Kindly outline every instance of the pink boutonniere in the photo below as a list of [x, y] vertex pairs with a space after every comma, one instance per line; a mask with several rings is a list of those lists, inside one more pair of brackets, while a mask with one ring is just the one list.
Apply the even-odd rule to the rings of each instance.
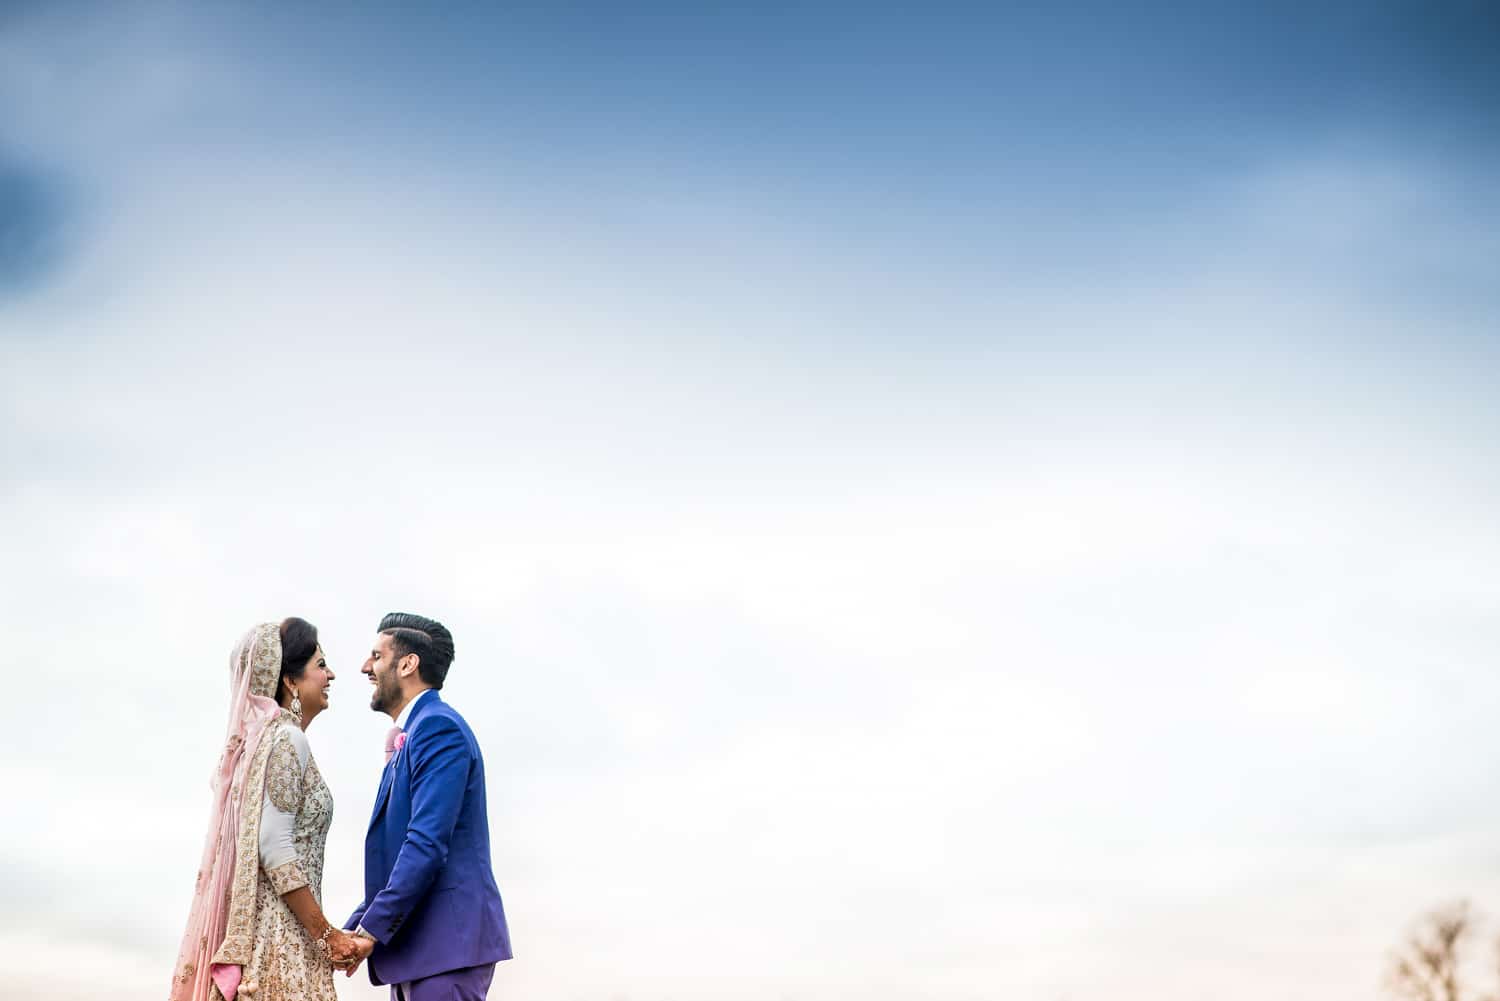
[[407, 734], [404, 730], [395, 737], [393, 748], [394, 752], [399, 753], [406, 742]]

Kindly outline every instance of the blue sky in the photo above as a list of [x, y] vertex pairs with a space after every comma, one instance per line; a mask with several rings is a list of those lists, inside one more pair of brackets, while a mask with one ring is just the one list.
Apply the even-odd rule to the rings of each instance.
[[[1497, 74], [1487, 56], [1496, 28], [1484, 5], [1203, 5], [1191, 12], [1164, 6], [1072, 5], [1027, 13], [986, 5], [941, 5], [921, 11], [878, 5], [761, 5], [742, 11], [649, 3], [626, 7], [473, 5], [444, 17], [334, 5], [315, 18], [292, 6], [268, 13], [226, 6], [213, 18], [164, 5], [88, 18], [60, 9], [50, 19], [70, 26], [61, 48], [87, 72], [90, 48], [110, 39], [188, 37], [192, 46], [151, 71], [160, 78], [191, 66], [208, 85], [186, 89], [145, 121], [79, 121], [82, 133], [105, 132], [124, 163], [153, 151], [198, 155], [295, 143], [299, 156], [339, 156], [356, 148], [376, 166], [399, 151], [418, 187], [458, 170], [485, 179], [496, 192], [525, 192], [565, 216], [608, 212], [615, 198], [697, 190], [732, 199], [749, 211], [836, 229], [885, 251], [972, 276], [1024, 265], [1110, 274], [1124, 263], [1096, 244], [1174, 219], [1275, 158], [1328, 149], [1434, 163], [1456, 196], [1483, 183], [1495, 156]], [[45, 162], [28, 165], [24, 127], [12, 153], [23, 170], [44, 171]], [[19, 87], [23, 121], [48, 114]]]
[[[222, 661], [256, 620], [298, 613], [318, 623], [341, 683], [310, 741], [338, 800], [326, 896], [351, 895], [381, 726], [351, 682], [370, 624], [395, 607], [443, 617], [460, 642], [451, 691], [486, 746], [497, 867], [521, 957], [500, 975], [516, 996], [712, 999], [1364, 999], [1376, 991], [1386, 950], [1416, 913], [1455, 895], [1498, 907], [1495, 713], [1497, 344], [1496, 17], [1480, 5], [978, 8], [857, 5], [448, 7], [441, 18], [391, 6], [35, 5], [0, 14], [0, 524], [17, 655], [46, 679], [15, 735], [53, 750], [0, 766], [6, 787], [62, 805], [0, 835], [0, 880], [27, 920], [0, 921], [0, 966], [78, 970], [17, 983], [38, 997], [157, 989], [175, 945], [221, 713]], [[111, 815], [129, 873], [92, 851], [98, 814]], [[63, 961], [48, 943], [96, 935], [98, 967]]]

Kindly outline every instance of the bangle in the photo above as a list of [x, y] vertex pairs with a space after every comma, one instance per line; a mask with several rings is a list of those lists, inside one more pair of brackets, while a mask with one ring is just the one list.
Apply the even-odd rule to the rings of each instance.
[[334, 927], [330, 923], [319, 937], [316, 942], [317, 947], [325, 953], [329, 952], [328, 939], [331, 934], [335, 931]]

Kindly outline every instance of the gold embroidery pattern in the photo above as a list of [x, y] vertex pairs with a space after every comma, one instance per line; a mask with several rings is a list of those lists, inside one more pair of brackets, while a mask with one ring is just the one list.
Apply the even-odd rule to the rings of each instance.
[[[180, 951], [179, 968], [171, 994], [172, 1001], [201, 996], [205, 988], [211, 1001], [224, 1001], [221, 992], [208, 978], [207, 968], [212, 962], [243, 966], [251, 953], [259, 876], [258, 842], [260, 809], [264, 800], [265, 766], [282, 718], [278, 717], [267, 726], [252, 756], [240, 757], [245, 734], [259, 729], [265, 717], [265, 698], [274, 696], [282, 658], [278, 623], [260, 623], [237, 646], [230, 672], [234, 702], [241, 705], [243, 718], [231, 721], [231, 731], [218, 764], [219, 783], [229, 776], [229, 764], [237, 765], [230, 789], [216, 784], [216, 792], [230, 797], [224, 805], [239, 830], [231, 845], [226, 845], [221, 834], [210, 852], [206, 848], [204, 857], [211, 863], [195, 876], [195, 896], [201, 894], [202, 884], [210, 876], [229, 876], [228, 899], [218, 902], [226, 923], [224, 939], [215, 950], [204, 933], [195, 944], [188, 941], [211, 917], [196, 910]], [[243, 705], [242, 695], [247, 692], [259, 698]], [[254, 985], [246, 982], [244, 994], [252, 994]]]
[[330, 792], [310, 753], [302, 784], [306, 792], [294, 829], [294, 840], [307, 880], [321, 906], [321, 886], [323, 875], [326, 837], [332, 821], [334, 803]]
[[[226, 936], [210, 961], [214, 964], [244, 965], [251, 953], [256, 906], [256, 887], [260, 871], [258, 845], [261, 797], [247, 792], [248, 804], [233, 804], [241, 813], [240, 831], [235, 850], [235, 865], [231, 882], [226, 925]], [[290, 720], [290, 714], [283, 711], [272, 724], [256, 749], [242, 789], [263, 790], [267, 762], [276, 737], [276, 727]]]
[[[244, 952], [239, 954], [243, 985], [255, 984], [253, 997], [246, 991], [246, 1001], [337, 1001], [330, 961], [304, 929], [281, 898], [281, 894], [306, 884], [320, 904], [326, 839], [333, 815], [333, 798], [311, 755], [300, 776], [295, 776], [295, 750], [281, 728], [296, 725], [284, 710], [274, 725], [278, 732], [268, 733], [266, 740], [275, 742], [260, 764], [270, 794], [270, 763], [283, 745], [293, 752], [294, 774], [299, 801], [290, 808], [297, 812], [292, 831], [297, 859], [268, 872], [258, 866], [258, 821], [243, 825], [256, 830], [249, 842], [257, 860], [248, 911], [253, 914], [253, 922], [243, 940]], [[241, 871], [236, 870], [236, 900]], [[253, 767], [247, 783], [257, 780]], [[222, 1001], [215, 987], [212, 1001]], [[241, 832], [241, 846], [245, 845], [245, 831]]]
[[302, 768], [297, 755], [297, 751], [285, 727], [277, 727], [274, 744], [267, 767], [266, 792], [273, 803], [283, 811], [294, 814], [299, 810], [302, 800]]
[[279, 897], [298, 888], [307, 886], [308, 882], [297, 863], [292, 861], [265, 871], [267, 879], [271, 885], [274, 893]]
[[[253, 1001], [336, 1001], [331, 963], [279, 896], [287, 890], [276, 885], [276, 877], [266, 872], [259, 881], [253, 953], [243, 975], [246, 981], [258, 981]], [[277, 870], [297, 868], [320, 905], [326, 838], [333, 816], [333, 798], [311, 755], [300, 779], [301, 798], [292, 831], [298, 860]]]
[[279, 626], [275, 624], [267, 624], [258, 628], [258, 634], [250, 652], [251, 668], [250, 691], [254, 694], [274, 698], [279, 680], [282, 653], [280, 645]]

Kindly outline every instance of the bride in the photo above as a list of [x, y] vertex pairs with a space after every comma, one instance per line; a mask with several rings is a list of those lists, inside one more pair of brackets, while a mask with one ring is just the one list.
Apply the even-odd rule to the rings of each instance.
[[240, 640], [230, 660], [231, 700], [225, 744], [213, 780], [213, 809], [191, 910], [171, 983], [170, 1001], [298, 1001], [335, 1001], [332, 967], [346, 965], [354, 956], [353, 938], [330, 924], [320, 908], [325, 838], [332, 818], [333, 799], [316, 766], [304, 731], [328, 704], [328, 687], [335, 676], [318, 644], [316, 628], [301, 618], [289, 618], [279, 623], [259, 624]]

